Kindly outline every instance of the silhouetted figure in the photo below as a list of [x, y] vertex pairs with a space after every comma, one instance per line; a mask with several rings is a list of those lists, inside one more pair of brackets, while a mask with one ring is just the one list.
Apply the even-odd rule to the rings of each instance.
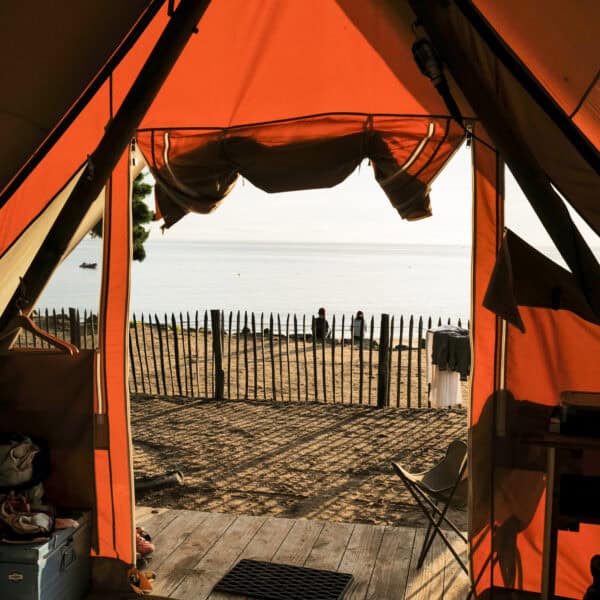
[[590, 568], [593, 580], [592, 584], [587, 590], [584, 596], [583, 600], [600, 600], [600, 555], [596, 555], [591, 558]]
[[329, 324], [326, 318], [326, 313], [325, 308], [321, 307], [318, 312], [318, 317], [314, 320], [313, 325], [313, 339], [320, 341], [324, 341], [327, 337], [329, 333]]
[[364, 333], [364, 318], [363, 311], [358, 310], [353, 322], [353, 328], [352, 335], [355, 340], [360, 340]]

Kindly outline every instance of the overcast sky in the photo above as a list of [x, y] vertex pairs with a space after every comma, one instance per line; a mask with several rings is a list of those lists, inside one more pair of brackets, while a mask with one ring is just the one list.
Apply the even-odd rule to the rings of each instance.
[[[434, 183], [431, 195], [433, 217], [415, 222], [408, 222], [401, 219], [375, 180], [372, 169], [366, 162], [340, 185], [331, 189], [275, 194], [264, 193], [245, 180], [239, 180], [235, 188], [216, 211], [210, 215], [189, 215], [161, 235], [157, 225], [153, 226], [152, 239], [175, 240], [281, 241], [312, 242], [443, 244], [469, 245], [471, 221], [471, 181], [470, 150], [463, 146], [456, 154]], [[553, 245], [509, 173], [507, 180], [507, 225], [534, 246], [541, 248]], [[577, 218], [576, 223], [583, 226], [585, 236], [592, 245], [600, 247], [600, 239]]]

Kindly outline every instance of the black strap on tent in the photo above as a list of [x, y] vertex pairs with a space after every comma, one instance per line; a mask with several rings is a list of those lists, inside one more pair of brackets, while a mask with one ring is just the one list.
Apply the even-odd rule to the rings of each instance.
[[466, 18], [485, 41], [494, 54], [551, 118], [595, 171], [600, 175], [600, 154], [587, 138], [539, 82], [531, 72], [506, 44], [470, 0], [454, 0], [455, 4]]
[[546, 174], [541, 168], [535, 156], [521, 140], [519, 132], [506, 117], [502, 106], [494, 95], [488, 91], [481, 79], [476, 66], [466, 52], [449, 25], [448, 12], [451, 8], [435, 0], [410, 0], [411, 5], [421, 23], [485, 128], [494, 141], [537, 215], [569, 267], [595, 313], [600, 315], [600, 265], [574, 223], [563, 201], [553, 188]]

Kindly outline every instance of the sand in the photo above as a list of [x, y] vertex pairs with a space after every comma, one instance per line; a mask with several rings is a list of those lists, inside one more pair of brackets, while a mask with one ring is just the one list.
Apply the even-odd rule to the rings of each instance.
[[[415, 503], [391, 469], [391, 461], [398, 461], [416, 470], [428, 468], [442, 457], [447, 446], [453, 439], [466, 437], [466, 411], [458, 409], [378, 409], [373, 407], [291, 402], [223, 401], [192, 401], [137, 396], [132, 399], [132, 421], [134, 444], [134, 464], [137, 477], [157, 475], [170, 470], [181, 470], [185, 477], [184, 486], [138, 495], [138, 503], [159, 507], [362, 523], [425, 526], [426, 522]], [[465, 514], [458, 513], [459, 524], [466, 528]]]

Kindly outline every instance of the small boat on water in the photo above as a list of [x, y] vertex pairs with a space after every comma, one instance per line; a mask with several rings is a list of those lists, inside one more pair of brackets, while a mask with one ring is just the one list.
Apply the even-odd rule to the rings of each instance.
[[97, 267], [97, 263], [88, 263], [84, 262], [79, 265], [80, 268], [89, 269], [96, 269]]

